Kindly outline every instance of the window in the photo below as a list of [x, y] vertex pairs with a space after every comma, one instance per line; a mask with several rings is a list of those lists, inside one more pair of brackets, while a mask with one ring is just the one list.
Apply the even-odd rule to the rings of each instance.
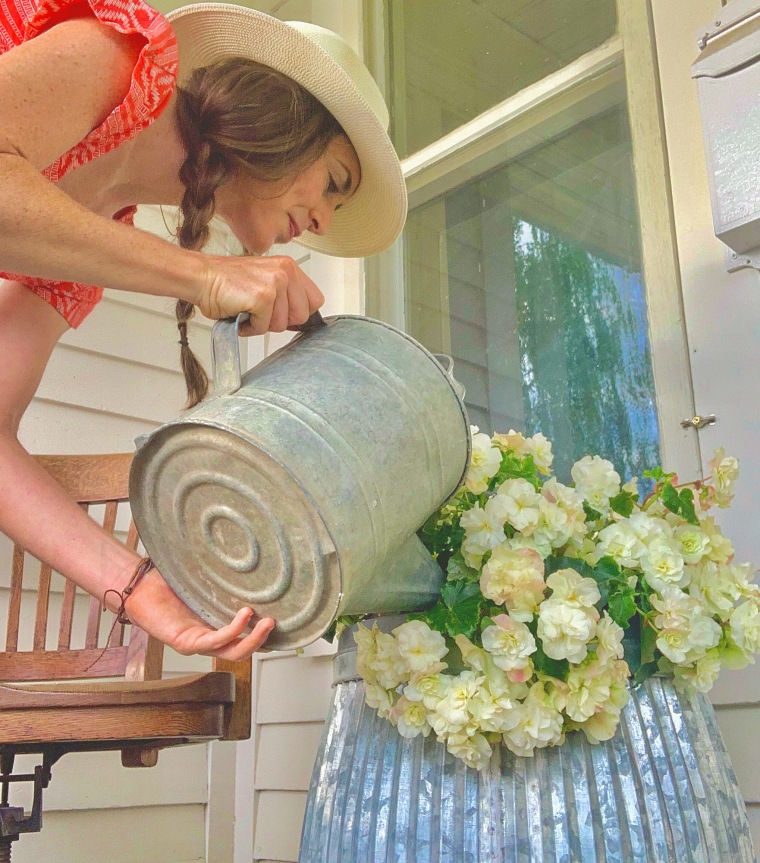
[[[646, 11], [637, 0], [482, 0], [448, 0], [444, 3], [384, 1], [381, 17], [376, 0], [367, 0], [368, 20], [384, 21], [384, 45], [383, 70], [410, 195], [410, 216], [396, 252], [368, 266], [367, 313], [403, 327], [433, 352], [453, 355], [455, 376], [465, 385], [471, 421], [485, 431], [541, 431], [554, 442], [557, 474], [567, 480], [571, 463], [586, 452], [600, 453], [630, 476], [663, 459], [673, 469], [695, 470], [694, 450], [687, 451], [672, 419], [688, 415], [691, 391], [669, 214], [655, 87], [640, 69], [652, 71]], [[638, 144], [635, 148], [629, 120], [631, 92], [636, 100]], [[627, 15], [628, 39], [616, 32], [615, 7]], [[628, 63], [639, 64], [634, 88], [625, 76]], [[554, 51], [542, 65], [534, 61], [538, 49]], [[484, 23], [486, 14], [493, 23], [470, 32], [468, 22]], [[454, 80], [468, 69], [467, 87], [454, 86]], [[635, 171], [634, 151], [647, 167]], [[642, 236], [641, 206], [649, 229]], [[666, 456], [680, 446], [683, 458]]]

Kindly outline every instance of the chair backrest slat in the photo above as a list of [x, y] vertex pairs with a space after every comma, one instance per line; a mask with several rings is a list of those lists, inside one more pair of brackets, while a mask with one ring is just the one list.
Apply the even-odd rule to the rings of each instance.
[[11, 580], [9, 601], [8, 622], [6, 636], [6, 651], [15, 652], [18, 648], [18, 637], [19, 633], [24, 565], [24, 550], [15, 545], [13, 549]]
[[74, 582], [67, 579], [65, 581], [62, 601], [59, 630], [58, 647], [59, 650], [68, 650], [71, 645], [71, 639], [76, 592], [76, 586]]
[[48, 612], [52, 571], [50, 567], [45, 564], [41, 564], [40, 570], [33, 642], [33, 650], [45, 650], [48, 618]]
[[[130, 645], [125, 645], [126, 626], [117, 623], [110, 631], [106, 647], [99, 646], [102, 615], [101, 598], [91, 598], [87, 615], [83, 649], [77, 644], [79, 594], [74, 583], [64, 579], [56, 649], [46, 650], [47, 632], [50, 622], [50, 604], [53, 596], [51, 568], [45, 565], [41, 567], [31, 651], [22, 636], [22, 650], [19, 652], [25, 554], [23, 549], [14, 546], [10, 587], [9, 612], [5, 649], [0, 655], [0, 681], [27, 681], [128, 675], [133, 680], [146, 674], [151, 678], [160, 677], [161, 653], [160, 646], [135, 627], [129, 627]], [[88, 456], [37, 456], [36, 460], [63, 488], [66, 493], [89, 513], [91, 505], [105, 505], [103, 528], [112, 535], [116, 528], [119, 505], [128, 502], [131, 454]], [[139, 538], [134, 523], [130, 520], [126, 543], [132, 549], [137, 549]], [[102, 625], [111, 627], [111, 615]]]

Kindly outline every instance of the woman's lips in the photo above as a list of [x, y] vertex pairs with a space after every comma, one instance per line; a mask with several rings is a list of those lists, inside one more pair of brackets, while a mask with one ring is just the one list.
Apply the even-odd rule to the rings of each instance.
[[289, 242], [301, 235], [301, 231], [292, 216], [289, 216], [290, 232]]

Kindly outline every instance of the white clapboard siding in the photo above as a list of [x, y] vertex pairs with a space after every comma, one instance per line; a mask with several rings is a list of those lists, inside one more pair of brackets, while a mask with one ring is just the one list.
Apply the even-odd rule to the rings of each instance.
[[[20, 439], [31, 453], [128, 452], [134, 450], [134, 439], [181, 413], [185, 399], [184, 383], [179, 367], [179, 346], [172, 300], [108, 291], [103, 300], [78, 330], [68, 332], [55, 350], [37, 394], [22, 421]], [[203, 863], [206, 859], [209, 780], [208, 745], [202, 744], [161, 752], [157, 768], [132, 770], [121, 767], [118, 753], [69, 754], [54, 767], [52, 781], [44, 796], [44, 829], [40, 834], [23, 836], [13, 851], [15, 861], [53, 860], [60, 863]], [[27, 558], [29, 582], [23, 596], [21, 642], [29, 641], [33, 624], [37, 565]], [[200, 657], [181, 657], [167, 650], [164, 664], [166, 675], [209, 670], [210, 660]], [[201, 318], [190, 323], [191, 345], [204, 362], [209, 363], [210, 322]], [[7, 609], [11, 543], [0, 536], [0, 615]], [[165, 235], [159, 213], [149, 208], [138, 213], [137, 225]], [[82, 594], [77, 601], [77, 628], [81, 639], [89, 598]], [[226, 237], [215, 231], [213, 251], [224, 254], [234, 250]], [[221, 796], [225, 786], [234, 787], [234, 770], [214, 778]], [[51, 605], [55, 615], [60, 604], [61, 580], [53, 579]], [[125, 515], [117, 527], [126, 530]], [[232, 813], [222, 813], [231, 826]], [[18, 805], [25, 801], [21, 790]]]
[[[23, 835], [13, 848], [13, 863], [83, 863], [88, 860], [97, 863], [205, 863], [205, 818], [203, 805], [172, 805], [133, 807], [127, 809], [93, 810], [69, 812], [51, 812], [44, 816], [44, 830], [40, 833]], [[96, 778], [99, 783], [110, 780], [102, 774]], [[212, 863], [227, 863], [221, 859]]]

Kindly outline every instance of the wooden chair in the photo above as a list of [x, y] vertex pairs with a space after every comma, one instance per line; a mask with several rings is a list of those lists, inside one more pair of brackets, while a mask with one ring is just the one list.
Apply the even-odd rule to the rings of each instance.
[[[4, 653], [0, 653], [0, 863], [10, 860], [11, 843], [22, 833], [41, 830], [42, 791], [50, 781], [52, 765], [64, 754], [77, 751], [120, 750], [124, 766], [154, 766], [161, 748], [217, 739], [238, 740], [250, 737], [251, 695], [251, 662], [235, 663], [216, 661], [212, 672], [162, 679], [163, 646], [135, 626], [113, 625], [114, 614], [103, 614], [99, 600], [90, 598], [82, 646], [72, 644], [76, 609], [85, 595], [67, 580], [62, 594], [51, 591], [52, 571], [47, 565], [25, 566], [25, 551], [16, 546], [13, 552]], [[114, 533], [120, 504], [127, 504], [131, 454], [86, 456], [38, 456], [37, 460], [83, 508], [104, 504], [103, 528]], [[37, 599], [30, 650], [18, 648], [24, 632], [22, 625], [24, 573], [31, 568], [38, 570]], [[10, 787], [17, 782], [34, 782], [34, 803], [30, 814], [9, 804]], [[32, 774], [13, 774], [15, 754], [40, 755], [42, 762]], [[132, 548], [138, 547], [137, 531], [130, 518], [126, 543]], [[51, 607], [60, 601], [60, 612], [53, 615]]]

